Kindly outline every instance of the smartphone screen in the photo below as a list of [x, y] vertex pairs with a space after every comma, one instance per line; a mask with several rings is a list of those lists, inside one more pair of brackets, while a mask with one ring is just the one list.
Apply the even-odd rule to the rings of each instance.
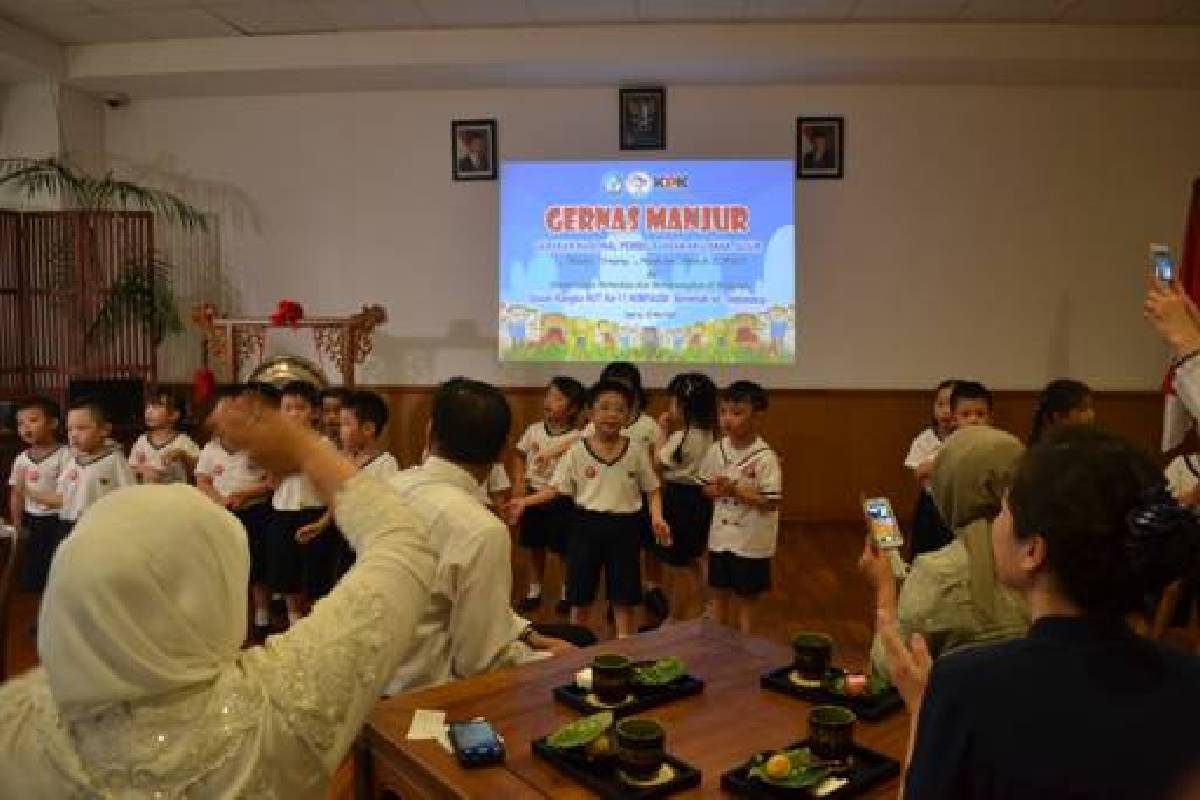
[[478, 747], [493, 747], [498, 745], [498, 738], [492, 726], [487, 721], [470, 721], [453, 725], [455, 743], [459, 749], [468, 751]]
[[880, 497], [864, 500], [864, 509], [870, 521], [871, 532], [877, 546], [883, 549], [894, 549], [903, 546], [903, 537], [890, 503], [887, 498]]
[[1156, 279], [1163, 283], [1171, 283], [1175, 278], [1175, 266], [1168, 246], [1159, 244], [1151, 244], [1150, 249], [1150, 260]]

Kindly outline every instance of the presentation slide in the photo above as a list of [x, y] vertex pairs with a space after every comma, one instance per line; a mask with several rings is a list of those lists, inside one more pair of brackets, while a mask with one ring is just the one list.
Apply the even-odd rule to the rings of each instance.
[[556, 362], [628, 360], [648, 362], [785, 364], [795, 362], [795, 284], [794, 165], [790, 159], [504, 162], [501, 167], [499, 355], [501, 360]]

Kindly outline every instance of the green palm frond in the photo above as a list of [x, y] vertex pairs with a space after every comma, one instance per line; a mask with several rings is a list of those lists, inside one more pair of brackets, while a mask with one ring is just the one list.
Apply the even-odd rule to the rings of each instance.
[[111, 336], [121, 325], [130, 324], [142, 326], [149, 332], [156, 345], [169, 333], [179, 333], [184, 329], [171, 284], [172, 265], [156, 255], [148, 264], [128, 263], [111, 283], [104, 303], [98, 311], [87, 332], [87, 340], [93, 340], [98, 335]]
[[207, 231], [208, 224], [204, 213], [175, 194], [114, 178], [111, 172], [99, 177], [87, 174], [56, 158], [31, 159], [27, 158], [0, 158], [0, 189], [9, 186], [23, 192], [30, 198], [40, 195], [65, 198], [72, 206], [82, 209], [133, 209], [150, 211], [187, 230]]

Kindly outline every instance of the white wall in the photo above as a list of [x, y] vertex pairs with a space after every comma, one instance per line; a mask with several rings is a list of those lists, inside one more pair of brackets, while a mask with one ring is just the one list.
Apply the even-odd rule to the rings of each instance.
[[[1164, 353], [1139, 316], [1147, 242], [1180, 242], [1191, 180], [1200, 174], [1200, 92], [1183, 90], [938, 86], [669, 86], [668, 156], [790, 156], [794, 116], [838, 114], [846, 117], [846, 180], [797, 183], [800, 359], [796, 367], [722, 372], [721, 378], [748, 374], [780, 387], [926, 387], [947, 375], [977, 375], [999, 388], [1030, 388], [1068, 372], [1104, 389], [1146, 389], [1160, 382]], [[220, 266], [236, 295], [223, 301], [244, 313], [264, 314], [282, 297], [297, 299], [313, 314], [343, 314], [376, 300], [392, 315], [363, 376], [374, 383], [429, 383], [454, 374], [468, 374], [510, 385], [539, 384], [550, 369], [501, 366], [495, 360], [497, 184], [450, 181], [450, 119], [497, 117], [502, 156], [518, 159], [617, 156], [616, 88], [522, 88], [135, 100], [131, 107], [106, 113], [108, 147], [116, 163], [153, 164], [172, 175], [170, 184], [221, 212]], [[191, 343], [170, 349], [168, 376], [190, 377], [197, 351]], [[650, 369], [651, 382], [660, 383], [668, 373]]]

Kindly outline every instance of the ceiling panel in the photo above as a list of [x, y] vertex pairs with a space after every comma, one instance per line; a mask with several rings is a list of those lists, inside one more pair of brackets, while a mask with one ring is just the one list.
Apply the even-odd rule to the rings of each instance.
[[1183, 4], [1178, 0], [1078, 0], [1065, 11], [1064, 20], [1072, 22], [1151, 22], [1164, 21]]
[[977, 21], [1005, 21], [1042, 22], [1056, 20], [1075, 0], [971, 0], [962, 13], [962, 19]]
[[78, 44], [117, 41], [133, 41], [147, 38], [143, 32], [129, 23], [123, 23], [110, 14], [97, 13], [40, 14], [30, 25], [31, 29], [63, 44]]
[[338, 30], [370, 30], [396, 28], [429, 27], [429, 19], [413, 0], [313, 0], [310, 4], [321, 17], [328, 21]]
[[543, 23], [628, 22], [637, 21], [637, 0], [572, 0], [568, 3], [561, 0], [527, 0], [534, 22]]
[[174, 9], [190, 7], [195, 8], [197, 4], [194, 0], [85, 0], [88, 4], [98, 11], [119, 11], [136, 10], [140, 11], [158, 9]]
[[443, 26], [516, 25], [532, 23], [532, 16], [525, 0], [418, 0], [419, 5], [433, 24]]
[[639, 11], [641, 20], [710, 20], [714, 19], [727, 20], [743, 18], [746, 4], [745, 0], [639, 0]]
[[849, 16], [857, 0], [747, 0], [745, 17], [751, 19], [843, 20]]
[[333, 25], [322, 17], [311, 5], [297, 0], [259, 0], [245, 3], [225, 2], [209, 4], [205, 6], [211, 13], [240, 31], [249, 34], [264, 34], [309, 33], [334, 30]]
[[953, 20], [958, 18], [966, 4], [966, 0], [860, 0], [853, 12], [852, 17], [856, 19], [879, 20]]
[[134, 29], [141, 30], [148, 38], [187, 38], [211, 36], [215, 37], [236, 35], [238, 30], [214, 15], [200, 8], [170, 8], [130, 10], [113, 14], [114, 18]]

